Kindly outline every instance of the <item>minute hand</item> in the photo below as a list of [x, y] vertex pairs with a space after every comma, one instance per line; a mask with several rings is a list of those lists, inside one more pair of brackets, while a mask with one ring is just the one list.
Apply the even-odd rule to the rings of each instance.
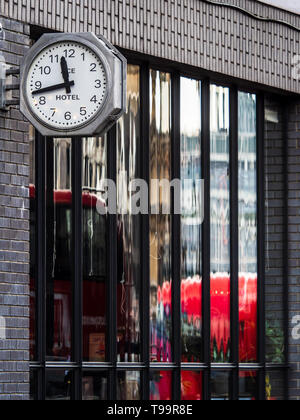
[[43, 88], [32, 92], [32, 95], [36, 95], [40, 94], [57, 90], [66, 88], [66, 87], [70, 86], [74, 86], [74, 81], [71, 81], [71, 82], [54, 85]]

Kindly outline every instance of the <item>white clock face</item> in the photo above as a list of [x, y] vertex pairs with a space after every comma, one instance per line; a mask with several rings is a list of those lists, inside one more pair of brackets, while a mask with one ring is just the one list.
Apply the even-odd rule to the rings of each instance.
[[35, 57], [27, 75], [26, 88], [27, 101], [33, 113], [45, 124], [52, 128], [64, 130], [72, 130], [86, 124], [97, 115], [106, 100], [108, 84], [106, 70], [99, 56], [91, 48], [76, 42], [59, 42], [48, 47]]

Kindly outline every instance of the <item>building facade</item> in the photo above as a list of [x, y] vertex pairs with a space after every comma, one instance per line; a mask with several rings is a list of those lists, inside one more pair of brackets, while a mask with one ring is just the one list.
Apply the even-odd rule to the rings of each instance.
[[[300, 399], [300, 393], [300, 257], [300, 77], [297, 66], [299, 61], [300, 16], [253, 0], [228, 0], [40, 1], [2, 0], [0, 15], [5, 37], [0, 43], [0, 53], [10, 68], [18, 68], [27, 50], [43, 33], [92, 31], [105, 37], [124, 53], [128, 61], [127, 112], [113, 129], [102, 138], [66, 139], [43, 138], [24, 120], [16, 105], [0, 112], [0, 333], [0, 399], [185, 399]], [[135, 214], [131, 212], [132, 197], [124, 185], [122, 175], [126, 172], [128, 181], [141, 177], [149, 186], [151, 179], [183, 179], [181, 214]], [[98, 206], [105, 206], [100, 185], [106, 177], [117, 182], [118, 215], [102, 215]], [[156, 194], [150, 187], [149, 206], [161, 210], [165, 204], [172, 204], [172, 194]], [[202, 178], [205, 182], [203, 196], [196, 181]], [[8, 83], [17, 83], [18, 75], [13, 75]], [[18, 98], [18, 91], [13, 91], [12, 98]], [[200, 211], [204, 202], [204, 221]]]

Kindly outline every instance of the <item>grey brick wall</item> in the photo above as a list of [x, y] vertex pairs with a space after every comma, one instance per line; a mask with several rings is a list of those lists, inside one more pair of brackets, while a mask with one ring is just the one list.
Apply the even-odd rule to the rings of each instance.
[[[117, 46], [147, 54], [172, 60], [239, 78], [286, 90], [300, 93], [300, 83], [292, 78], [292, 60], [295, 54], [299, 54], [300, 32], [280, 24], [258, 21], [236, 10], [208, 4], [201, 0], [36, 0], [32, 1], [16, 0], [1, 0], [3, 15], [22, 21], [64, 32], [93, 31], [104, 36]], [[220, 0], [219, 3], [231, 3], [259, 16], [285, 21], [300, 28], [300, 17], [260, 3], [252, 0]]]
[[[288, 114], [289, 116], [288, 146], [289, 150], [288, 163], [289, 197], [288, 195], [289, 217], [289, 242], [288, 246], [289, 250], [289, 305], [290, 311], [289, 318], [292, 322], [294, 316], [300, 315], [300, 99], [298, 102], [291, 104]], [[293, 326], [291, 322], [290, 326], [290, 340], [289, 347], [291, 368], [290, 383], [290, 398], [300, 400], [300, 340], [295, 341], [292, 336], [292, 330]]]
[[[29, 158], [28, 125], [15, 107], [8, 112], [0, 112], [0, 315], [4, 318], [6, 326], [6, 339], [0, 341], [0, 399], [27, 399], [29, 394], [29, 274], [29, 203], [28, 196], [29, 174]], [[0, 18], [6, 33], [6, 40], [2, 45], [7, 63], [14, 66], [19, 64], [29, 44], [29, 26], [21, 23]]]
[[[266, 303], [267, 361], [270, 363], [285, 363], [283, 352], [278, 350], [284, 346], [284, 322], [285, 318], [284, 305], [284, 278], [285, 272], [284, 257], [286, 224], [285, 213], [285, 150], [283, 118], [282, 105], [279, 98], [267, 98], [265, 103], [266, 111], [265, 138], [265, 195], [266, 199], [265, 222], [266, 229], [265, 246], [265, 280]], [[271, 116], [276, 117], [272, 122]]]

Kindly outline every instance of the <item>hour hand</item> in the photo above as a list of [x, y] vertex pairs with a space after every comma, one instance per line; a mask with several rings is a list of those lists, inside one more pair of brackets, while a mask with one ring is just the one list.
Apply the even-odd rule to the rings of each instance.
[[43, 88], [32, 92], [32, 95], [36, 95], [48, 92], [51, 92], [56, 90], [63, 89], [68, 87], [70, 89], [70, 93], [71, 91], [70, 87], [75, 85], [74, 81], [71, 81], [71, 82], [54, 85]]
[[69, 94], [71, 93], [71, 86], [69, 80], [69, 72], [67, 63], [65, 57], [61, 57], [61, 66], [62, 74], [65, 84], [66, 89], [66, 93]]

